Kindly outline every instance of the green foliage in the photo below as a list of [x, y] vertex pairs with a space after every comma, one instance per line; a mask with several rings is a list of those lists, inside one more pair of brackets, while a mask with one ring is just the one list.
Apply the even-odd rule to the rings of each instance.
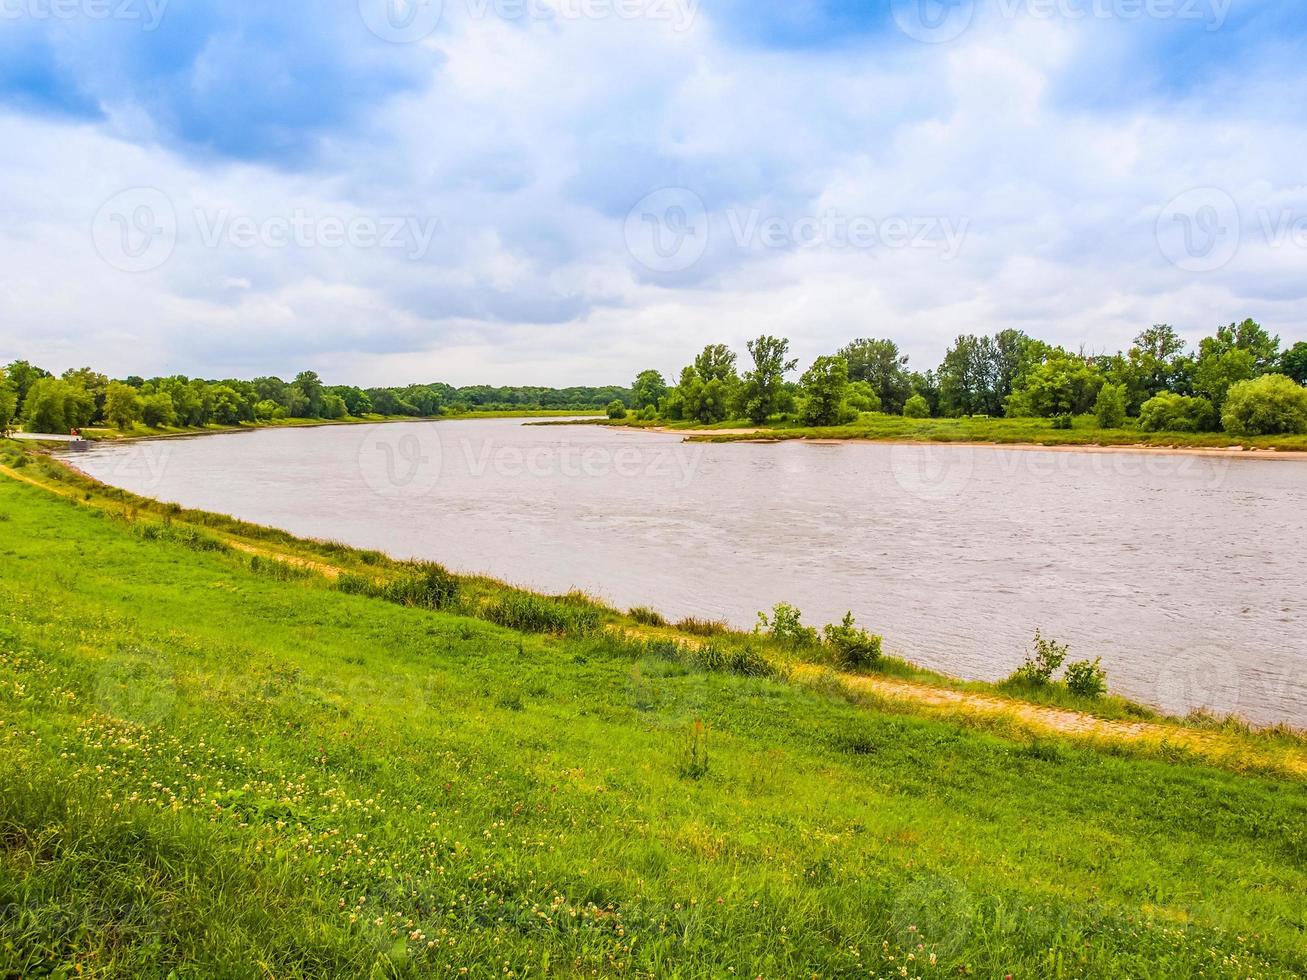
[[1065, 671], [1065, 683], [1072, 694], [1085, 698], [1098, 698], [1107, 692], [1106, 672], [1101, 668], [1101, 659], [1079, 661], [1068, 664]]
[[1095, 404], [1099, 389], [1104, 382], [1100, 368], [1089, 359], [1056, 348], [1047, 350], [1042, 359], [1018, 380], [1008, 401], [1008, 415], [1053, 418], [1060, 415], [1076, 415], [1088, 413]]
[[601, 623], [601, 612], [592, 605], [566, 599], [556, 599], [523, 592], [506, 591], [492, 599], [482, 612], [485, 618], [500, 625], [526, 633], [586, 635], [598, 629]]
[[776, 604], [770, 619], [765, 612], [758, 612], [758, 622], [755, 632], [768, 636], [776, 641], [792, 648], [815, 646], [819, 639], [817, 629], [804, 626], [801, 621], [801, 611], [784, 602]]
[[635, 607], [629, 610], [628, 615], [636, 622], [642, 625], [654, 627], [663, 627], [667, 625], [667, 621], [660, 613], [648, 607]]
[[1127, 416], [1127, 392], [1124, 385], [1107, 383], [1100, 390], [1094, 406], [1094, 414], [1100, 428], [1115, 429], [1124, 426]]
[[7, 434], [16, 418], [18, 410], [18, 394], [16, 388], [1, 371], [0, 373], [0, 435]]
[[1268, 374], [1253, 380], [1239, 382], [1229, 390], [1222, 421], [1226, 430], [1235, 435], [1250, 436], [1289, 433], [1307, 433], [1307, 389], [1284, 375]]
[[820, 356], [801, 378], [800, 387], [803, 397], [802, 418], [805, 424], [820, 426], [838, 425], [849, 420], [853, 417], [846, 404], [848, 385], [848, 364], [842, 357]]
[[202, 552], [225, 552], [230, 549], [223, 541], [187, 526], [181, 526], [165, 523], [142, 522], [134, 525], [136, 533], [144, 541], [174, 543], [193, 551]]
[[130, 430], [142, 416], [142, 405], [137, 390], [129, 385], [114, 381], [107, 386], [104, 414], [106, 421], [124, 431]]
[[710, 769], [707, 730], [702, 721], [697, 720], [680, 736], [678, 756], [678, 773], [683, 778], [698, 780], [709, 774]]
[[1034, 641], [1034, 649], [1032, 654], [1027, 654], [1025, 661], [1012, 676], [1013, 680], [1039, 685], [1048, 684], [1066, 660], [1069, 650], [1068, 646], [1043, 638], [1040, 630], [1036, 629]]
[[636, 409], [656, 408], [667, 393], [668, 387], [661, 373], [655, 370], [644, 370], [638, 375], [632, 387], [632, 403]]
[[676, 623], [675, 628], [679, 631], [702, 637], [710, 637], [725, 633], [729, 630], [727, 624], [721, 621], [706, 620], [693, 617], [687, 617]]
[[854, 381], [849, 383], [846, 401], [849, 408], [855, 413], [880, 412], [883, 408], [882, 401], [869, 382], [861, 381]]
[[141, 396], [141, 413], [142, 421], [148, 426], [155, 428], [177, 425], [177, 415], [171, 396], [166, 392], [159, 391]]
[[882, 638], [857, 627], [851, 611], [846, 614], [840, 625], [827, 624], [823, 632], [823, 641], [837, 668], [845, 670], [858, 670], [876, 666], [882, 659]]
[[911, 418], [929, 418], [931, 414], [930, 407], [925, 397], [919, 394], [915, 394], [908, 398], [904, 405], [903, 412], [904, 417]]
[[1060, 413], [1051, 418], [1051, 425], [1054, 430], [1070, 430], [1074, 428], [1074, 417], [1068, 413]]
[[1307, 385], [1307, 341], [1299, 341], [1283, 353], [1281, 360], [1280, 372], [1302, 385]]
[[62, 379], [43, 377], [34, 381], [23, 405], [24, 427], [28, 432], [60, 434], [89, 425], [95, 417], [96, 408], [93, 396], [81, 385]]
[[767, 419], [781, 410], [784, 376], [797, 366], [797, 359], [788, 358], [789, 340], [764, 335], [747, 342], [746, 346], [753, 361], [753, 368], [745, 373], [740, 390], [740, 402], [743, 412], [750, 421], [757, 425], [765, 423]]
[[626, 418], [627, 414], [626, 406], [619, 400], [614, 400], [608, 404], [606, 411], [608, 418], [618, 420]]
[[1194, 387], [1197, 394], [1208, 399], [1212, 404], [1216, 413], [1220, 415], [1230, 388], [1237, 383], [1254, 378], [1257, 373], [1254, 354], [1250, 351], [1236, 348], [1219, 350], [1209, 337], [1202, 342], [1201, 353], [1194, 372]]
[[891, 340], [860, 338], [840, 349], [838, 355], [848, 363], [848, 379], [855, 384], [865, 384], [868, 390], [864, 394], [860, 389], [856, 396], [861, 401], [871, 401], [864, 395], [869, 394], [875, 397], [875, 407], [865, 407], [861, 404], [853, 404], [858, 411], [883, 411], [895, 414], [900, 413], [906, 400], [912, 393], [911, 378], [907, 369], [908, 357], [900, 352], [897, 344]]
[[351, 573], [341, 574], [336, 583], [337, 590], [348, 594], [369, 596], [405, 606], [437, 610], [452, 607], [459, 598], [461, 586], [458, 578], [436, 563], [415, 562], [407, 566], [409, 573], [396, 578], [381, 578]]
[[1178, 432], [1200, 432], [1213, 430], [1216, 425], [1216, 416], [1212, 403], [1205, 398], [1178, 395], [1172, 392], [1163, 392], [1144, 402], [1140, 412], [1140, 428], [1147, 432], [1171, 431]]

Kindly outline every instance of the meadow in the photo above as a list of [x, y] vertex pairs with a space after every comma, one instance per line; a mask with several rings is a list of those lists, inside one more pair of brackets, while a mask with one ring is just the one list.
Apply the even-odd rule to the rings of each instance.
[[1285, 772], [1214, 765], [1185, 751], [1148, 751], [985, 725], [852, 696], [836, 677], [801, 685], [774, 650], [701, 624], [663, 625], [647, 612], [627, 617], [580, 596], [541, 597], [346, 548], [143, 501], [62, 473], [52, 463], [9, 451], [0, 480], [0, 976], [296, 976], [975, 977], [1296, 977], [1307, 969], [1307, 785]]

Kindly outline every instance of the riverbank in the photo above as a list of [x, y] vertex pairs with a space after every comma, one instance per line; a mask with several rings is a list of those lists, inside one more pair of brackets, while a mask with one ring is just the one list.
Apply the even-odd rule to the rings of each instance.
[[806, 427], [788, 422], [756, 427], [740, 420], [707, 426], [695, 423], [603, 419], [592, 422], [545, 422], [537, 424], [594, 424], [681, 435], [691, 442], [775, 442], [791, 440], [822, 442], [898, 443], [919, 445], [962, 444], [1000, 448], [1213, 455], [1225, 457], [1307, 459], [1307, 436], [1276, 436], [1237, 438], [1225, 433], [1146, 433], [1136, 429], [1099, 430], [1089, 417], [1079, 418], [1071, 430], [1054, 429], [1048, 419], [908, 419], [895, 416], [866, 414], [855, 424], [832, 427]]
[[[8, 450], [0, 483], [0, 823], [0, 972], [115, 976], [244, 974], [254, 962], [276, 976], [557, 974], [720, 975], [1043, 976], [1053, 949], [1067, 974], [1295, 976], [1307, 968], [1301, 937], [1307, 786], [1287, 763], [1304, 749], [1289, 735], [1100, 718], [1088, 732], [967, 704], [966, 692], [893, 674], [854, 676], [795, 661], [755, 638], [661, 625], [575, 597], [549, 600], [469, 577], [451, 591], [440, 575], [378, 555], [160, 504], [93, 484], [49, 459]], [[899, 686], [954, 698], [939, 705], [895, 694]], [[1125, 732], [1154, 723], [1166, 734], [1130, 743]]]

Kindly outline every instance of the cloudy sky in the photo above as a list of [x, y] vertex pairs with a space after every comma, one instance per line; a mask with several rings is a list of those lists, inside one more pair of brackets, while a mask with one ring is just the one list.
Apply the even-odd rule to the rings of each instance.
[[1170, 322], [1195, 340], [1220, 323], [1253, 315], [1289, 340], [1307, 334], [1307, 4], [1293, 0], [424, 0], [0, 0], [0, 361], [20, 355], [55, 370], [88, 363], [113, 374], [286, 375], [310, 366], [335, 383], [614, 383], [649, 365], [672, 375], [701, 344], [781, 333], [805, 360], [863, 334], [898, 338], [918, 368], [935, 365], [953, 335], [1015, 327], [1074, 348], [1117, 349], [1151, 322]]

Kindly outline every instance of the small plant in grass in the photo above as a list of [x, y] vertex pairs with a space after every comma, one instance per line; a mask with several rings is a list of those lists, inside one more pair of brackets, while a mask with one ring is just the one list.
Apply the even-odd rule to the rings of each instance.
[[675, 628], [683, 632], [705, 637], [718, 635], [727, 632], [728, 628], [725, 622], [705, 620], [691, 617], [687, 617], [676, 623]]
[[654, 627], [662, 627], [668, 625], [666, 620], [659, 612], [647, 607], [636, 607], [629, 610], [629, 616], [636, 622], [642, 625]]
[[1040, 630], [1036, 628], [1033, 654], [1028, 654], [1025, 661], [1012, 676], [1012, 680], [1025, 682], [1038, 686], [1046, 685], [1051, 681], [1053, 676], [1065, 661], [1069, 650], [1067, 645], [1043, 638]]
[[758, 612], [759, 622], [755, 631], [762, 635], [766, 635], [779, 642], [793, 648], [814, 646], [818, 643], [819, 635], [815, 628], [807, 627], [802, 624], [800, 610], [786, 603], [778, 603], [774, 608], [770, 620], [765, 612]]
[[839, 668], [849, 670], [861, 669], [875, 666], [882, 658], [882, 638], [857, 627], [851, 610], [846, 615], [840, 625], [827, 624], [823, 632], [824, 643], [832, 659]]
[[687, 732], [682, 735], [678, 761], [680, 777], [698, 780], [709, 773], [709, 757], [706, 727], [697, 719]]
[[1090, 661], [1086, 660], [1068, 664], [1065, 673], [1065, 681], [1069, 690], [1077, 696], [1088, 698], [1098, 698], [1107, 692], [1106, 673], [1101, 667], [1101, 658]]

